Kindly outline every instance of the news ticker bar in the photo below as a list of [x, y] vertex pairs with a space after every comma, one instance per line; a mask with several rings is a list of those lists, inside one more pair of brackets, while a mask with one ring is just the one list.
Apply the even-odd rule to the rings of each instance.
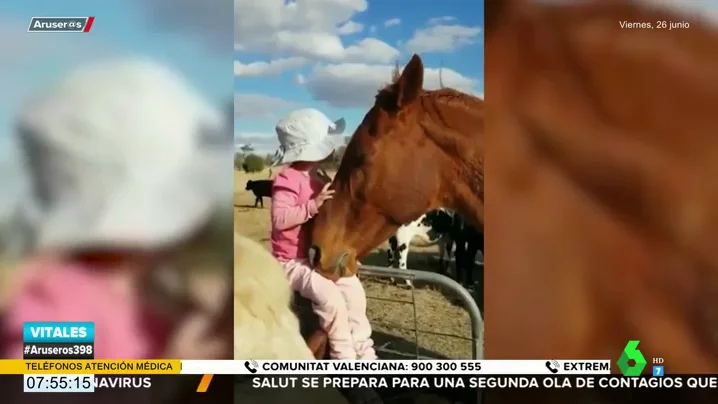
[[354, 374], [369, 375], [399, 374], [406, 375], [474, 375], [478, 374], [499, 375], [591, 375], [610, 374], [610, 360], [604, 360], [442, 360], [383, 360], [373, 361], [329, 360], [298, 361], [282, 360], [108, 360], [0, 360], [0, 374], [130, 374], [134, 375], [157, 374], [218, 374], [241, 375], [350, 375]]
[[[568, 375], [564, 376], [548, 375], [413, 375], [386, 374], [384, 375], [290, 375], [260, 375], [237, 379], [228, 375], [205, 375], [201, 377], [194, 375], [174, 375], [172, 379], [194, 389], [195, 393], [205, 393], [211, 390], [216, 391], [223, 384], [232, 391], [237, 382], [244, 385], [243, 389], [270, 391], [274, 389], [299, 388], [306, 389], [329, 388], [361, 388], [401, 390], [408, 391], [446, 389], [456, 390], [463, 389], [474, 394], [481, 389], [497, 390], [510, 389], [613, 389], [626, 391], [632, 389], [705, 389], [714, 390], [718, 389], [718, 375], [689, 375], [658, 377], [647, 376], [627, 377], [620, 375]], [[104, 390], [117, 389], [147, 391], [167, 375], [144, 376], [70, 375], [23, 375], [23, 392], [86, 393]], [[234, 379], [228, 387], [227, 378]]]
[[75, 17], [42, 17], [36, 16], [31, 18], [30, 23], [28, 28], [28, 32], [82, 32], [86, 33], [90, 31], [94, 22], [95, 18], [94, 16]]
[[94, 343], [24, 343], [23, 356], [23, 360], [51, 360], [94, 359]]

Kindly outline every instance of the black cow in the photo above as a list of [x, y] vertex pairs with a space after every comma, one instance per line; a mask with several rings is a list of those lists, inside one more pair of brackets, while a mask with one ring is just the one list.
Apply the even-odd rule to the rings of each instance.
[[470, 286], [474, 285], [474, 267], [478, 251], [484, 252], [484, 233], [467, 222], [464, 218], [455, 213], [451, 234], [455, 247], [455, 262], [457, 274], [457, 281]]
[[245, 190], [251, 190], [254, 194], [256, 198], [254, 208], [258, 207], [259, 204], [263, 209], [263, 198], [267, 197], [271, 198], [273, 180], [248, 180]]
[[484, 236], [483, 231], [478, 229], [466, 222], [464, 218], [459, 215], [444, 209], [427, 212], [425, 221], [430, 224], [433, 238], [441, 234], [440, 253], [440, 262], [442, 271], [447, 272], [452, 252], [455, 248], [456, 281], [469, 286], [474, 285], [473, 269], [477, 254], [484, 251]]

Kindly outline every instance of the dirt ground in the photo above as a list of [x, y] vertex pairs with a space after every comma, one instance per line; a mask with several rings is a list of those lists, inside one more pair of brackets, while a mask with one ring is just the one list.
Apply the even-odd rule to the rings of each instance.
[[[438, 358], [471, 359], [471, 322], [468, 314], [450, 292], [443, 292], [434, 287], [418, 286], [414, 289], [404, 286], [394, 286], [388, 280], [365, 277], [362, 280], [368, 296], [368, 315], [373, 324], [375, 344], [379, 347], [414, 356], [417, 352], [423, 356]], [[268, 171], [251, 174], [235, 171], [235, 192], [234, 225], [237, 231], [269, 247], [270, 218], [269, 209], [271, 203], [268, 197], [264, 201], [264, 208], [254, 208], [254, 195], [245, 189], [247, 180], [267, 179], [269, 175]], [[409, 257], [409, 268], [436, 271], [438, 266], [438, 249], [434, 247], [412, 247]], [[362, 258], [362, 264], [387, 266], [386, 245], [376, 249], [370, 256]], [[474, 295], [481, 308], [483, 299], [480, 293]], [[408, 359], [409, 357], [389, 355], [397, 359]], [[484, 286], [480, 283], [475, 290], [482, 291]], [[416, 306], [412, 305], [412, 291]], [[417, 328], [413, 323], [416, 314]]]

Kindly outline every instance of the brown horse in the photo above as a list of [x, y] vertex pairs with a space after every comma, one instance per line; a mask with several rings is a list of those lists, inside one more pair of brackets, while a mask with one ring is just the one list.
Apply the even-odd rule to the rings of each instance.
[[441, 207], [452, 208], [464, 214], [477, 226], [483, 225], [483, 130], [484, 126], [483, 100], [451, 89], [423, 91], [424, 68], [420, 56], [414, 55], [396, 82], [378, 92], [375, 103], [355, 132], [346, 150], [332, 185], [336, 192], [334, 198], [326, 203], [315, 218], [312, 238], [314, 255], [313, 264], [329, 278], [356, 273], [356, 259], [368, 253], [391, 236], [401, 224], [410, 222], [429, 210]]
[[[632, 2], [604, 0], [567, 5], [511, 0], [486, 0], [486, 90], [490, 95], [486, 131], [493, 134], [487, 146], [490, 197], [486, 206], [486, 265], [491, 269], [486, 278], [487, 323], [486, 354], [494, 358], [618, 358], [628, 340], [639, 340], [645, 358], [663, 357], [669, 372], [718, 372], [718, 119], [714, 106], [718, 104], [718, 34], [699, 20], [689, 20], [690, 29], [658, 29], [659, 22], [689, 19]], [[621, 29], [622, 22], [652, 23], [654, 29]]]

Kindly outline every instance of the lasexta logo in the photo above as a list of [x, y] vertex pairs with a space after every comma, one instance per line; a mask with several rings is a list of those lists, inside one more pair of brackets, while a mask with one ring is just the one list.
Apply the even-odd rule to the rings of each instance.
[[[627, 343], [617, 363], [617, 365], [624, 376], [640, 376], [647, 363], [641, 351], [637, 348], [640, 342], [639, 340], [632, 340]], [[633, 360], [633, 364], [629, 363]]]

